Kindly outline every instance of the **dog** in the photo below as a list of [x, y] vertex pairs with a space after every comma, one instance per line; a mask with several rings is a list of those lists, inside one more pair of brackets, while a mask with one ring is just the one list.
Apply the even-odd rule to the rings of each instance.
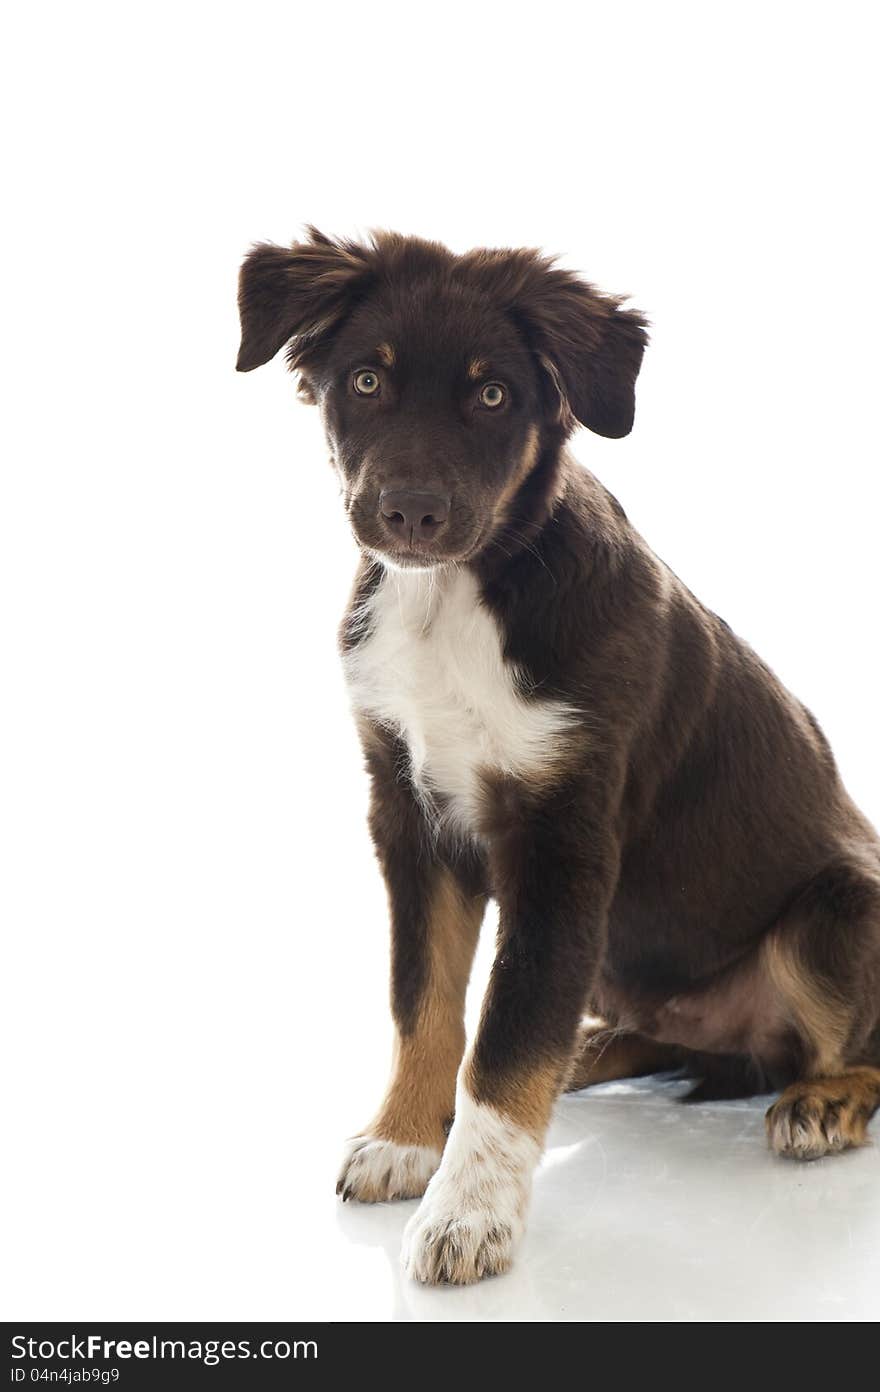
[[[806, 1161], [862, 1144], [880, 1097], [880, 837], [847, 795], [817, 721], [724, 621], [705, 608], [642, 540], [613, 496], [570, 456], [567, 440], [578, 425], [612, 439], [629, 433], [647, 331], [644, 317], [534, 250], [479, 250], [457, 256], [438, 243], [382, 232], [363, 242], [330, 239], [312, 227], [300, 244], [254, 246], [240, 269], [241, 372], [264, 365], [285, 346], [303, 398], [318, 405], [361, 561], [339, 640], [371, 784], [370, 829], [389, 895], [396, 1050], [389, 1087], [375, 1119], [349, 1144], [337, 1186], [344, 1200], [423, 1199], [404, 1232], [403, 1265], [421, 1283], [469, 1283], [507, 1270], [520, 1233], [553, 1102], [562, 1090], [674, 1068], [695, 1080], [694, 1098], [780, 1092], [767, 1114], [768, 1144], [777, 1155]], [[487, 897], [499, 904], [498, 947], [476, 1037], [466, 1055], [462, 1007]]]

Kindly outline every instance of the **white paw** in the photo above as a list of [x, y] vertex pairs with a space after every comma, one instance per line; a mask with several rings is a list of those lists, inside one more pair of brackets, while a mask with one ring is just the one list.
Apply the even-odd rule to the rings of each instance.
[[429, 1146], [405, 1145], [367, 1135], [351, 1138], [348, 1144], [335, 1190], [345, 1200], [353, 1198], [363, 1202], [378, 1202], [421, 1197], [441, 1160], [441, 1150]]
[[407, 1274], [415, 1280], [427, 1284], [470, 1284], [489, 1276], [501, 1274], [509, 1268], [514, 1248], [523, 1231], [524, 1217], [518, 1214], [511, 1223], [503, 1219], [490, 1209], [465, 1209], [458, 1200], [443, 1202], [428, 1195], [406, 1227], [403, 1240], [402, 1261]]
[[489, 1107], [458, 1096], [456, 1118], [442, 1165], [428, 1187], [423, 1202], [405, 1229], [402, 1252], [403, 1266], [412, 1278], [422, 1283], [468, 1284], [508, 1270], [516, 1244], [523, 1233], [533, 1171], [541, 1152], [533, 1137]]

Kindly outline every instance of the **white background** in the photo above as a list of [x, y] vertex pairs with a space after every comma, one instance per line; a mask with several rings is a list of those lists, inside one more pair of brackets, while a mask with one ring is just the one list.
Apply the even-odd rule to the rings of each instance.
[[355, 559], [314, 412], [299, 404], [280, 360], [254, 375], [235, 376], [237, 265], [252, 240], [290, 241], [306, 219], [335, 234], [388, 226], [451, 244], [540, 244], [610, 291], [628, 291], [653, 322], [632, 437], [615, 443], [582, 434], [575, 446], [674, 570], [761, 652], [825, 723], [852, 793], [880, 821], [880, 741], [877, 736], [878, 274], [876, 46], [870, 4], [659, 5], [31, 4], [8, 21], [1, 86], [6, 149], [3, 312], [4, 448], [0, 533], [4, 1107], [5, 1318], [561, 1318], [848, 1317], [870, 1313], [880, 1273], [880, 1168], [871, 1152], [796, 1171], [766, 1157], [755, 1106], [683, 1113], [658, 1089], [564, 1103], [526, 1247], [513, 1275], [473, 1293], [417, 1291], [400, 1283], [395, 1258], [406, 1207], [339, 1210], [332, 1193], [340, 1142], [371, 1115], [384, 1083], [389, 1043], [384, 898], [363, 822], [365, 789], [334, 646]]

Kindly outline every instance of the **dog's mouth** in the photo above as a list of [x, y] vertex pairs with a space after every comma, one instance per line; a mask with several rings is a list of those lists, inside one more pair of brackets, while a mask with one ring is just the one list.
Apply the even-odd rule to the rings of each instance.
[[461, 563], [467, 560], [478, 548], [468, 548], [465, 552], [448, 551], [430, 543], [416, 543], [408, 545], [377, 545], [373, 543], [365, 544], [365, 549], [385, 565], [393, 569], [424, 571]]
[[449, 563], [448, 559], [426, 548], [400, 548], [396, 549], [367, 547], [371, 554], [385, 565], [393, 569], [422, 571], [435, 569]]

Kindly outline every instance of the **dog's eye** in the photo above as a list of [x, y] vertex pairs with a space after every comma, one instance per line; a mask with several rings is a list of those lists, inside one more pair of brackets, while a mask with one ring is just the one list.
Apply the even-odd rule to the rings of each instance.
[[494, 409], [502, 405], [506, 397], [506, 392], [503, 386], [497, 383], [489, 383], [483, 387], [480, 393], [480, 400], [481, 404], [490, 409]]
[[377, 394], [380, 386], [379, 379], [376, 373], [370, 370], [360, 370], [355, 375], [353, 381], [355, 390], [359, 394], [369, 396]]

